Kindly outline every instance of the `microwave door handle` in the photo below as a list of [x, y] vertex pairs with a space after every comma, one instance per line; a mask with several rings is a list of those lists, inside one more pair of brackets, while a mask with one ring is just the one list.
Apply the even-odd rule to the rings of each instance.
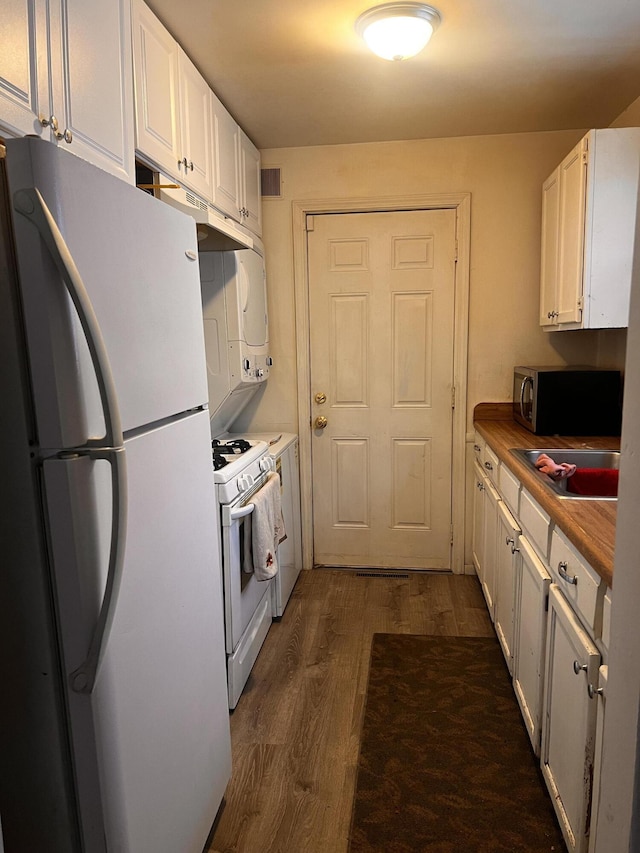
[[533, 387], [533, 381], [532, 377], [525, 376], [522, 381], [520, 391], [520, 398], [519, 402], [520, 406], [520, 413], [522, 418], [526, 419], [524, 408], [524, 397], [526, 385], [530, 383]]

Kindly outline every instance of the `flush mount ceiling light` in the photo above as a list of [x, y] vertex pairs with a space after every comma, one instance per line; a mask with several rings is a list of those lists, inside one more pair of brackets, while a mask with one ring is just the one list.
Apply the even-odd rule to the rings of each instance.
[[431, 6], [415, 2], [399, 3], [387, 3], [373, 8], [360, 15], [355, 24], [356, 31], [361, 35], [371, 50], [384, 59], [397, 61], [409, 58], [419, 53], [426, 45], [441, 20], [439, 12]]

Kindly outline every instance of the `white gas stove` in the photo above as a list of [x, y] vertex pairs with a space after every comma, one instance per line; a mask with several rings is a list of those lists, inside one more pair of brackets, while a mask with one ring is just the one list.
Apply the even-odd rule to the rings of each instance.
[[240, 495], [251, 490], [264, 479], [266, 474], [273, 469], [266, 441], [252, 439], [248, 440], [237, 436], [232, 438], [220, 438], [212, 440], [212, 454], [217, 497], [220, 504], [230, 504]]

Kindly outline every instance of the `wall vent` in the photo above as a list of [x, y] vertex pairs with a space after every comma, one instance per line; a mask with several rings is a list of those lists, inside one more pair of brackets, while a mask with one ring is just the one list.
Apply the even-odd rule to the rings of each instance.
[[261, 168], [261, 197], [282, 198], [281, 183], [281, 167]]

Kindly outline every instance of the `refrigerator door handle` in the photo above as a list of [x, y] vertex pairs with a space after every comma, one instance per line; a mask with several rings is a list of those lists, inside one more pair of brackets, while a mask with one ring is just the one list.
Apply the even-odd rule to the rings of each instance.
[[69, 677], [71, 688], [78, 693], [88, 694], [92, 692], [96, 681], [98, 670], [107, 642], [115, 610], [122, 574], [126, 542], [127, 510], [127, 480], [125, 447], [120, 448], [88, 451], [88, 455], [93, 459], [104, 459], [110, 463], [112, 475], [112, 518], [109, 562], [103, 597], [97, 621], [85, 660]]
[[37, 188], [25, 188], [14, 193], [14, 208], [34, 224], [47, 248], [61, 276], [78, 315], [90, 352], [101, 399], [106, 432], [104, 438], [90, 439], [81, 447], [109, 447], [118, 448], [123, 446], [121, 420], [113, 376], [107, 352], [98, 321], [86, 288], [63, 236], [54, 218]]

